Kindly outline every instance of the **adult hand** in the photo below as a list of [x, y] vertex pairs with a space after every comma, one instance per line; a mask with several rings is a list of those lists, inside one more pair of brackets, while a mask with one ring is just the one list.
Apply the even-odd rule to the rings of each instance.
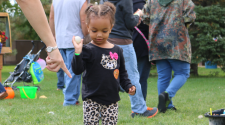
[[136, 87], [135, 86], [131, 86], [133, 87], [129, 88], [129, 90], [128, 94], [133, 95], [136, 93]]
[[[83, 43], [83, 39], [81, 39], [80, 43], [77, 43], [77, 41], [75, 41], [75, 36], [73, 36], [72, 41], [73, 44], [75, 49], [75, 53], [81, 53], [82, 51]], [[78, 40], [78, 42], [79, 42], [79, 41]]]
[[68, 70], [59, 51], [60, 50], [56, 49], [49, 53], [46, 53], [49, 55], [46, 57], [46, 61], [47, 65], [46, 67], [49, 71], [58, 72], [58, 70], [61, 68], [71, 79], [72, 77], [72, 76]]
[[138, 22], [137, 26], [140, 25], [140, 24], [142, 20], [143, 19], [139, 18], [139, 22]]
[[138, 26], [141, 22], [142, 19], [140, 18], [144, 15], [143, 14], [142, 10], [138, 9], [134, 14], [134, 15], [138, 15], [139, 17], [139, 21], [137, 25], [135, 26]]
[[142, 10], [138, 9], [134, 14], [135, 15], [136, 14], [140, 16], [138, 17], [142, 17], [143, 15], [143, 14]]

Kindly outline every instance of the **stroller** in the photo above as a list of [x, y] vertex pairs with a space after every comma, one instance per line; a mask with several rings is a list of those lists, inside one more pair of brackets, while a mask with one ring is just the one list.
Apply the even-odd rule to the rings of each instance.
[[[35, 54], [31, 54], [35, 46], [35, 45], [33, 41], [31, 41], [32, 45], [32, 48], [22, 60], [18, 63], [14, 69], [14, 72], [10, 72], [10, 76], [4, 81], [3, 86], [7, 87], [11, 86], [12, 89], [17, 90], [17, 86], [13, 86], [14, 83], [17, 82], [23, 82], [23, 83], [25, 87], [25, 82], [28, 83], [33, 82], [32, 77], [29, 71], [30, 67], [32, 63], [32, 62], [37, 61], [39, 57], [41, 52], [46, 46], [41, 40], [41, 42], [45, 45]], [[40, 89], [39, 85], [38, 87], [37, 85], [38, 89], [39, 91]]]

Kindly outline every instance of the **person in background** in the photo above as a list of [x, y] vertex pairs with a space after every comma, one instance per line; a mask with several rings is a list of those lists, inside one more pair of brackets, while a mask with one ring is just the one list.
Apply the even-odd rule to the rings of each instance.
[[135, 85], [136, 89], [136, 94], [132, 96], [130, 94], [130, 99], [132, 112], [131, 116], [133, 117], [137, 116], [141, 116], [145, 117], [150, 118], [154, 117], [158, 112], [158, 109], [154, 107], [154, 108], [147, 107], [142, 93], [142, 89], [140, 84], [139, 81], [140, 80], [139, 73], [137, 67], [137, 61], [136, 56], [133, 45], [132, 36], [133, 28], [138, 25], [141, 21], [140, 17], [143, 11], [139, 10], [137, 12], [133, 13], [133, 1], [129, 0], [101, 0], [100, 3], [101, 4], [106, 1], [112, 2], [116, 7], [116, 11], [115, 18], [116, 20], [108, 39], [109, 42], [117, 45], [123, 49], [123, 53], [125, 60], [125, 64], [129, 79], [130, 79], [132, 84]]
[[1, 100], [7, 97], [8, 95], [3, 85], [0, 83], [0, 100]]
[[[190, 73], [191, 53], [191, 44], [189, 36], [187, 27], [195, 20], [196, 16], [194, 10], [195, 4], [190, 0], [150, 0], [143, 8], [143, 13], [142, 19], [145, 24], [149, 25], [149, 41], [151, 45], [149, 53], [149, 60], [156, 62], [157, 71], [158, 75], [158, 99], [159, 97], [158, 107], [159, 111], [165, 113], [167, 109], [171, 109], [176, 110], [175, 106], [173, 104], [172, 99], [180, 88], [184, 85], [188, 78]], [[172, 71], [174, 71], [174, 77], [172, 80]]]
[[[71, 63], [74, 53], [74, 47], [72, 43], [72, 39], [73, 35], [79, 36], [82, 38], [88, 34], [87, 28], [85, 23], [86, 17], [85, 10], [87, 7], [87, 1], [85, 0], [68, 1], [64, 0], [53, 0], [50, 13], [49, 24], [54, 37], [56, 38], [56, 42], [67, 68], [68, 68], [72, 76], [72, 78], [70, 78], [66, 75], [64, 74], [63, 70], [60, 69], [57, 73], [58, 81], [57, 85], [59, 89], [63, 89], [63, 91], [64, 97], [64, 101], [63, 105], [66, 106], [71, 105], [75, 105], [79, 104], [79, 101], [78, 101], [80, 93], [81, 76], [80, 74], [76, 75], [74, 74], [72, 70]], [[63, 87], [64, 87], [64, 83], [65, 83], [65, 87], [64, 90]]]
[[[142, 93], [145, 101], [146, 101], [147, 91], [148, 84], [147, 86], [147, 80], [149, 76], [151, 67], [151, 62], [149, 62], [148, 49], [148, 47], [145, 40], [141, 34], [135, 29], [133, 31], [132, 41], [133, 39], [133, 44], [135, 51], [137, 59], [137, 63], [138, 71], [140, 76], [140, 80], [139, 81], [141, 85]], [[136, 12], [138, 9], [142, 9], [146, 2], [145, 0], [133, 0], [133, 12]], [[137, 27], [143, 34], [146, 38], [147, 40], [148, 38], [149, 30], [149, 26], [145, 24], [141, 21], [140, 25], [137, 26]]]
[[56, 72], [61, 68], [70, 78], [72, 77], [68, 69], [67, 69], [62, 57], [58, 49], [50, 28], [42, 5], [40, 1], [41, 0], [16, 0], [16, 1], [21, 8], [22, 11], [27, 19], [38, 35], [46, 45], [48, 49], [47, 54], [49, 55], [46, 57], [46, 61], [47, 65], [46, 68], [50, 71]]
[[89, 43], [83, 46], [83, 40], [79, 43], [73, 39], [74, 49], [75, 47], [75, 53], [72, 62], [72, 69], [75, 74], [79, 74], [83, 72], [82, 92], [83, 106], [83, 111], [84, 125], [96, 124], [97, 125], [99, 124], [99, 116], [101, 113], [102, 125], [116, 125], [118, 117], [118, 102], [120, 99], [119, 94], [120, 84], [124, 90], [131, 95], [135, 95], [135, 86], [131, 84], [130, 80], [128, 79], [128, 75], [125, 68], [125, 63], [122, 50], [119, 46], [113, 44], [107, 41], [109, 34], [111, 31], [115, 21], [115, 13], [116, 9], [114, 5], [110, 2], [106, 2], [101, 5], [94, 5], [90, 4], [86, 10], [87, 18], [87, 25], [92, 41]]

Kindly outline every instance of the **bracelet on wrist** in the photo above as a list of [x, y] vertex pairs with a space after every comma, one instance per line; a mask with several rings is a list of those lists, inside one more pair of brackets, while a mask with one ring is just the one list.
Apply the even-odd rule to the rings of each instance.
[[79, 55], [81, 54], [79, 53], [73, 53], [78, 56]]

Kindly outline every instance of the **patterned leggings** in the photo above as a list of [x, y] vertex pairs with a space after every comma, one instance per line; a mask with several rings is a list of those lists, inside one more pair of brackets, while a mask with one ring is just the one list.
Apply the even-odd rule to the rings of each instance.
[[115, 103], [107, 106], [105, 105], [100, 104], [91, 100], [92, 99], [87, 99], [89, 100], [83, 101], [83, 109], [84, 125], [99, 125], [99, 121], [100, 115], [101, 112], [102, 125], [115, 125], [117, 124], [118, 114], [118, 102]]

